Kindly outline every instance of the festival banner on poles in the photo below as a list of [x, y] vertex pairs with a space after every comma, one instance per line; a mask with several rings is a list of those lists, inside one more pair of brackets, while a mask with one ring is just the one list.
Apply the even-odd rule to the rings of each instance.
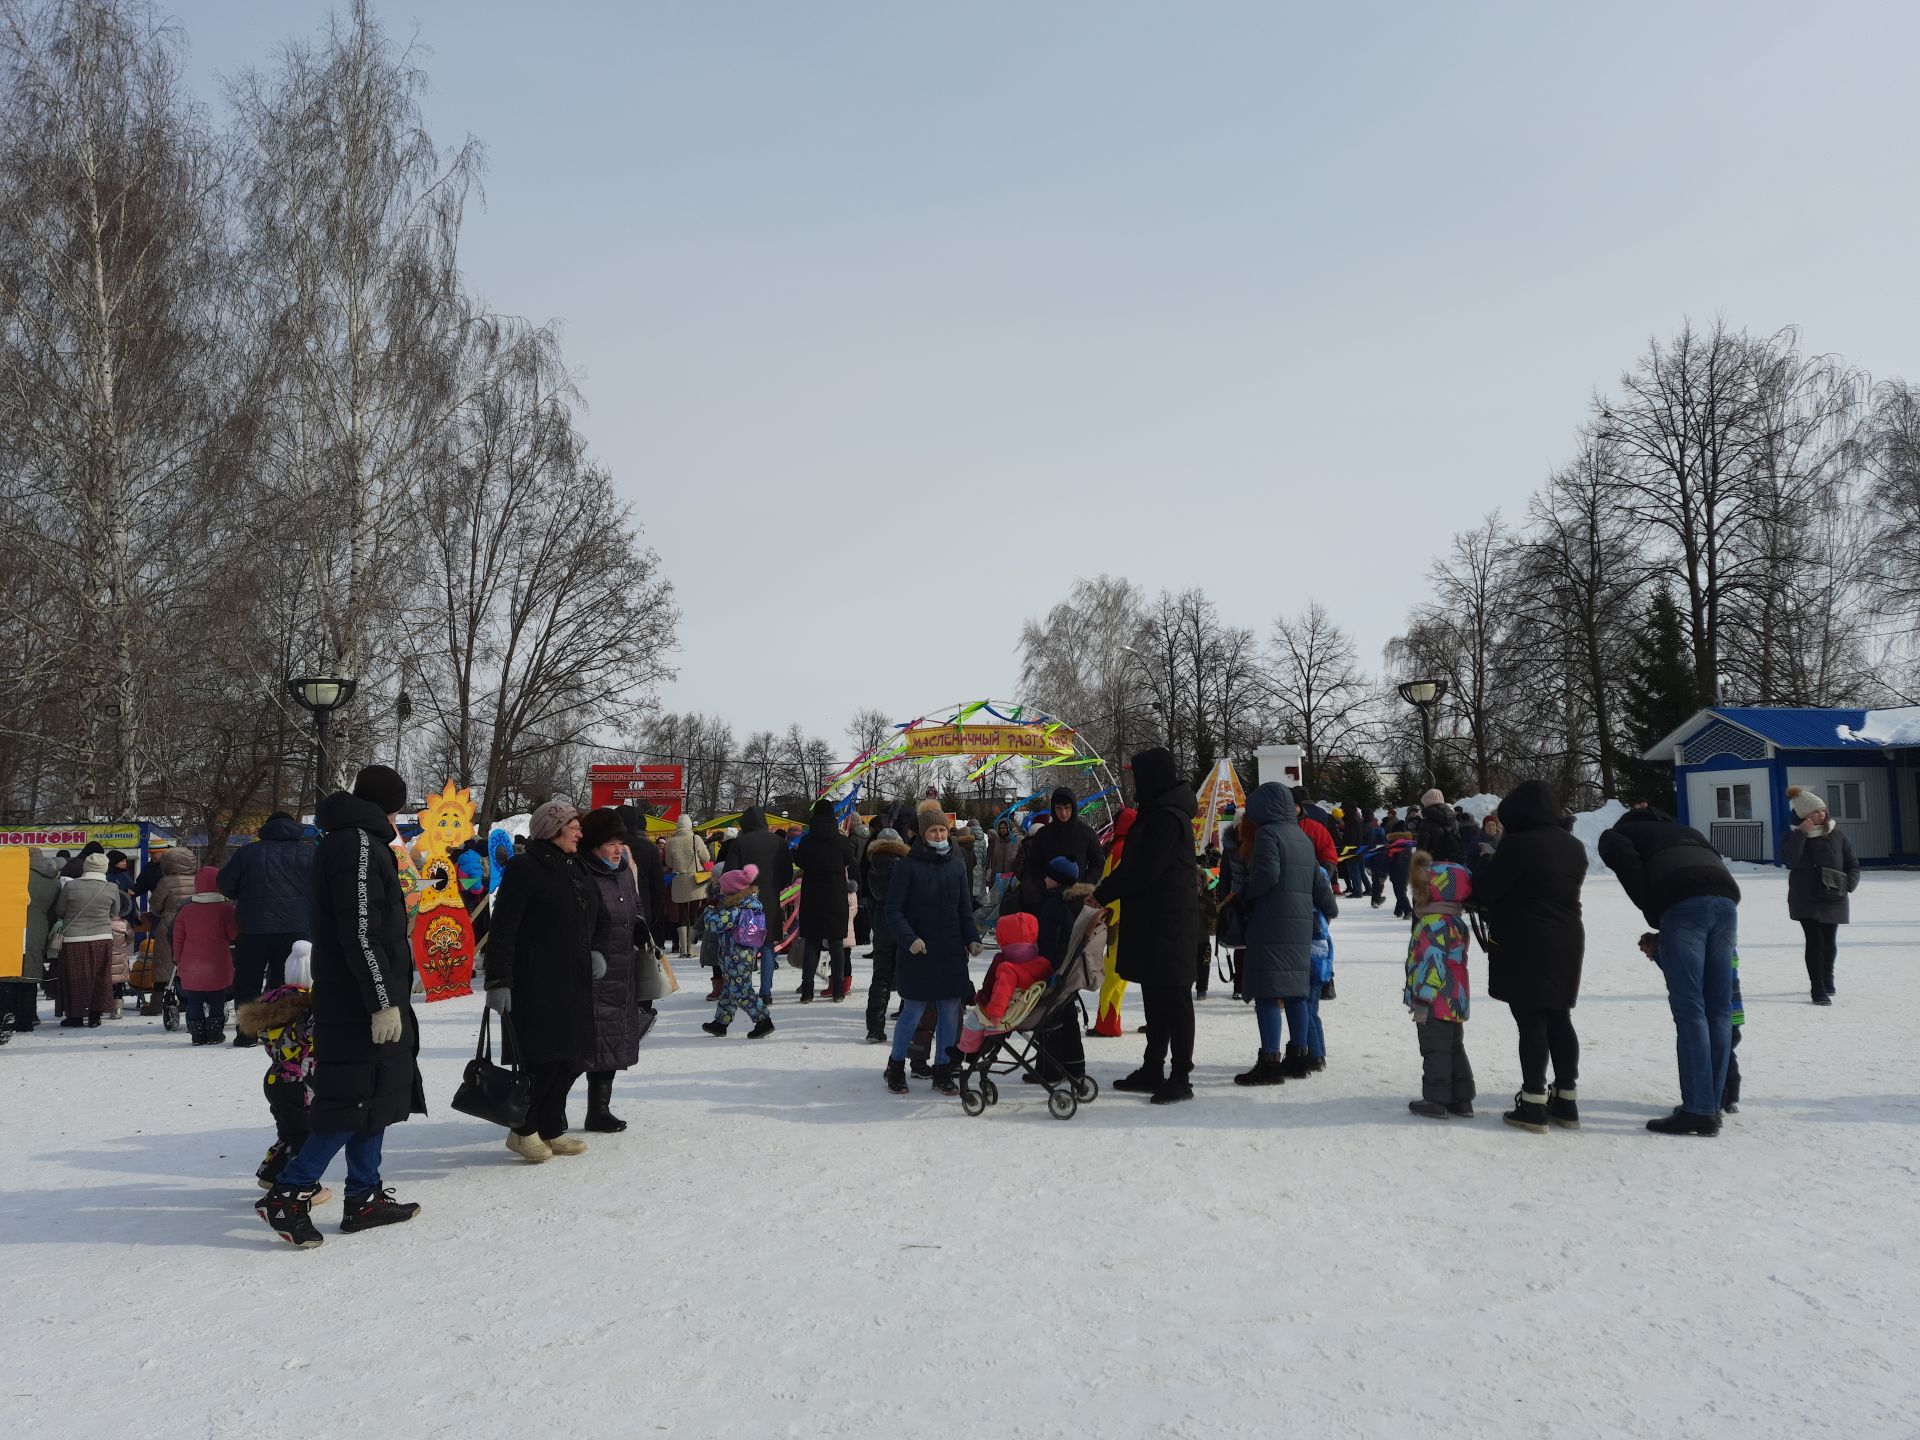
[[1230, 806], [1237, 812], [1245, 808], [1245, 792], [1231, 763], [1223, 759], [1215, 764], [1201, 787], [1195, 825], [1195, 854], [1203, 853], [1214, 835], [1224, 812]]
[[1061, 726], [1016, 725], [1000, 726], [950, 724], [909, 730], [903, 735], [906, 756], [916, 759], [968, 755], [1071, 757], [1075, 755], [1072, 732]]

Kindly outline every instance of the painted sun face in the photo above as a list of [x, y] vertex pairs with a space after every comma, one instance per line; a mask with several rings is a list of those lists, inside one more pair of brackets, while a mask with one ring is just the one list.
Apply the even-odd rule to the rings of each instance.
[[428, 855], [449, 855], [474, 835], [474, 808], [471, 789], [458, 789], [450, 779], [442, 792], [430, 795], [420, 816], [422, 831], [419, 844]]

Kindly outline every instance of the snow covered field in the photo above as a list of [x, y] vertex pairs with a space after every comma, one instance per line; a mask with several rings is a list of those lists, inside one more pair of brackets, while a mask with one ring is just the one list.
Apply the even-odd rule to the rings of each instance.
[[[1811, 1008], [1780, 874], [1742, 875], [1745, 1102], [1718, 1140], [1656, 1138], [1642, 1124], [1677, 1103], [1670, 1025], [1658, 972], [1632, 946], [1643, 926], [1610, 878], [1590, 881], [1579, 1134], [1525, 1135], [1497, 1119], [1518, 1084], [1511, 1019], [1479, 995], [1467, 1042], [1483, 1089], [1479, 1119], [1436, 1123], [1406, 1113], [1419, 1073], [1412, 1028], [1398, 1005], [1404, 929], [1379, 912], [1349, 909], [1337, 926], [1339, 999], [1325, 1008], [1331, 1067], [1314, 1079], [1250, 1093], [1229, 1083], [1255, 1052], [1252, 1012], [1217, 994], [1200, 1005], [1198, 1100], [1166, 1109], [1110, 1093], [1062, 1124], [1019, 1085], [979, 1120], [926, 1092], [888, 1097], [855, 1004], [777, 1005], [778, 1034], [762, 1043], [702, 1036], [696, 997], [676, 995], [616, 1095], [632, 1129], [536, 1168], [507, 1154], [500, 1133], [445, 1108], [472, 1044], [478, 1001], [427, 1009], [423, 1066], [434, 1114], [388, 1132], [387, 1177], [425, 1213], [404, 1228], [340, 1237], [337, 1201], [318, 1214], [327, 1245], [293, 1253], [254, 1218], [252, 1171], [270, 1138], [257, 1054], [201, 1049], [131, 1017], [90, 1033], [44, 1029], [0, 1049], [0, 1352], [14, 1433], [40, 1435], [398, 1437], [877, 1435], [1280, 1437], [1909, 1436], [1920, 1434], [1920, 1069], [1914, 1035], [1920, 876], [1868, 874], [1842, 942], [1835, 1007]], [[1135, 1038], [1089, 1042], [1091, 1068], [1104, 1083], [1135, 1063]]]

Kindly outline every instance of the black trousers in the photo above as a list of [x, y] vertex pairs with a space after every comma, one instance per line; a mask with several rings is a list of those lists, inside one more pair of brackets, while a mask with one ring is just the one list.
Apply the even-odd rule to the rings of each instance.
[[1516, 1006], [1509, 1006], [1518, 1029], [1520, 1058], [1524, 1092], [1532, 1094], [1546, 1094], [1549, 1059], [1555, 1084], [1563, 1090], [1576, 1089], [1579, 1060], [1579, 1042], [1568, 1010]]
[[309, 1134], [305, 1088], [302, 1084], [282, 1080], [269, 1083], [263, 1079], [263, 1090], [275, 1123], [277, 1141], [297, 1152]]
[[808, 998], [813, 997], [818, 966], [823, 952], [829, 956], [828, 980], [829, 986], [850, 978], [851, 968], [850, 955], [844, 945], [810, 940], [802, 940], [802, 973], [801, 996]]
[[887, 1011], [894, 983], [896, 947], [892, 936], [883, 923], [875, 926], [873, 933], [873, 967], [867, 998], [866, 1022], [868, 1035], [887, 1034]]
[[34, 982], [14, 979], [0, 982], [0, 1013], [12, 1015], [15, 1030], [23, 1033], [35, 1029], [37, 1022], [37, 988]]
[[1192, 993], [1187, 985], [1141, 985], [1148, 1034], [1142, 1067], [1150, 1071], [1157, 1071], [1170, 1062], [1169, 1076], [1185, 1079], [1192, 1071], [1195, 1034], [1195, 1021]]
[[856, 946], [863, 946], [869, 943], [873, 931], [871, 906], [863, 904], [857, 907], [854, 916], [854, 939]]
[[1194, 988], [1196, 997], [1204, 997], [1207, 992], [1212, 972], [1212, 943], [1210, 937], [1203, 934], [1198, 944]]
[[1802, 919], [1800, 923], [1805, 936], [1805, 963], [1809, 977], [1811, 993], [1815, 998], [1823, 998], [1832, 992], [1837, 948], [1837, 924]]
[[1727, 1073], [1722, 1101], [1723, 1110], [1729, 1105], [1738, 1104], [1741, 1091], [1741, 1074], [1737, 1058], [1737, 1051], [1740, 1046], [1743, 1026], [1736, 1025], [1732, 1027], [1731, 1047], [1729, 1053]]
[[266, 991], [283, 985], [285, 961], [294, 943], [307, 937], [298, 933], [263, 933], [259, 934], [241, 934], [233, 947], [234, 979], [232, 997], [236, 1005], [257, 998]]
[[532, 1078], [532, 1094], [525, 1122], [515, 1131], [523, 1136], [537, 1134], [545, 1141], [567, 1133], [566, 1108], [568, 1093], [575, 1082], [584, 1072], [584, 1067], [574, 1061], [560, 1061], [527, 1067]]

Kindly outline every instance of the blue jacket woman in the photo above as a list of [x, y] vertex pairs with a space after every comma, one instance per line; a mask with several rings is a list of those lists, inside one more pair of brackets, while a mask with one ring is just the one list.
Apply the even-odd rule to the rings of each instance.
[[[1245, 916], [1245, 947], [1240, 966], [1239, 993], [1255, 1002], [1262, 1042], [1255, 1068], [1235, 1078], [1240, 1084], [1257, 1085], [1280, 1083], [1290, 1073], [1306, 1074], [1305, 1002], [1313, 995], [1312, 956], [1315, 911], [1331, 919], [1338, 911], [1325, 871], [1316, 863], [1313, 845], [1298, 825], [1294, 801], [1286, 788], [1271, 782], [1258, 787], [1248, 801], [1247, 822], [1252, 828], [1251, 848], [1238, 845], [1230, 863], [1237, 903]], [[1283, 1002], [1297, 1002], [1294, 1042], [1281, 1052]]]

